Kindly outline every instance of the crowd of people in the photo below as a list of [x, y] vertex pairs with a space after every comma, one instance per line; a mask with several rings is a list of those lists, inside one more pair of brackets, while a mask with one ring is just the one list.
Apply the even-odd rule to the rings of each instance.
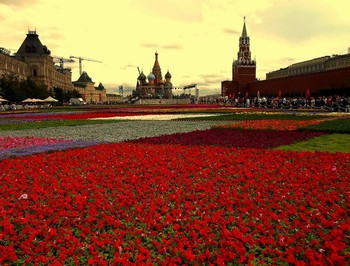
[[40, 108], [47, 108], [52, 107], [52, 104], [48, 103], [42, 104], [26, 104], [20, 103], [22, 104], [10, 103], [0, 103], [0, 111], [17, 110], [35, 109]]
[[[240, 97], [236, 98], [214, 97], [200, 97], [196, 100], [192, 97], [192, 103], [207, 104], [218, 104], [228, 106], [238, 107], [259, 108], [282, 109], [316, 109], [333, 112], [350, 112], [350, 96], [342, 96], [337, 95], [333, 96], [319, 96], [306, 98], [304, 97], [263, 97], [265, 96], [249, 98]], [[33, 109], [34, 108], [51, 107], [51, 104], [40, 105], [34, 104], [17, 104], [4, 102], [0, 104], [0, 111], [13, 110]]]
[[276, 109], [320, 109], [325, 111], [338, 112], [350, 112], [350, 96], [342, 96], [336, 95], [334, 96], [319, 96], [306, 98], [304, 97], [267, 97], [261, 96], [263, 97], [243, 98], [245, 97], [233, 98], [222, 97], [216, 98], [210, 98], [202, 97], [204, 98], [199, 98], [198, 103], [205, 104], [221, 104], [226, 106], [243, 107], [271, 108]]

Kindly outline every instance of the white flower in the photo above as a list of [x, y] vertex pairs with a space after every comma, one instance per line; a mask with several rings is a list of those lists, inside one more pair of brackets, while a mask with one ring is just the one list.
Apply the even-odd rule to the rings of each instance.
[[22, 199], [28, 199], [28, 194], [22, 194], [19, 198], [19, 200]]
[[104, 118], [92, 118], [88, 120], [147, 120], [160, 121], [164, 121], [176, 119], [191, 118], [198, 118], [203, 117], [218, 116], [223, 114], [206, 114], [197, 113], [193, 114], [167, 114], [147, 115], [126, 116], [102, 117]]

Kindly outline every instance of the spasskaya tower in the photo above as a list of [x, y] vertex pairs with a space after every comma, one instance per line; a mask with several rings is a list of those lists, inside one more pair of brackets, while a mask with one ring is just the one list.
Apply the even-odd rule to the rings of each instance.
[[244, 17], [244, 21], [242, 33], [239, 39], [239, 48], [236, 60], [235, 58], [232, 65], [232, 81], [223, 81], [221, 88], [222, 92], [222, 96], [226, 96], [230, 98], [244, 97], [248, 97], [248, 91], [247, 84], [256, 81], [256, 61], [251, 59], [250, 43], [250, 39], [247, 33], [245, 19]]

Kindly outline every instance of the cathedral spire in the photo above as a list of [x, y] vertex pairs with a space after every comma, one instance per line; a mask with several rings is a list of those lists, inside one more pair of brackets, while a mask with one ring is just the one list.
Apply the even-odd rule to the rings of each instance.
[[155, 55], [155, 60], [154, 67], [159, 67], [158, 57], [158, 53], [156, 50]]
[[155, 55], [155, 60], [153, 68], [152, 67], [152, 72], [155, 77], [155, 83], [158, 84], [163, 79], [162, 76], [161, 70], [158, 59], [158, 53], [156, 50]]

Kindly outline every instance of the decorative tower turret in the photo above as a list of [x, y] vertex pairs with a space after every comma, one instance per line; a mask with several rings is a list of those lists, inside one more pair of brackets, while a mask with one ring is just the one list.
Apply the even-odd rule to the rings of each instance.
[[169, 71], [169, 69], [165, 75], [165, 85], [164, 83], [165, 91], [165, 96], [168, 98], [172, 96], [172, 90], [173, 84], [172, 86], [171, 79], [172, 77]]

